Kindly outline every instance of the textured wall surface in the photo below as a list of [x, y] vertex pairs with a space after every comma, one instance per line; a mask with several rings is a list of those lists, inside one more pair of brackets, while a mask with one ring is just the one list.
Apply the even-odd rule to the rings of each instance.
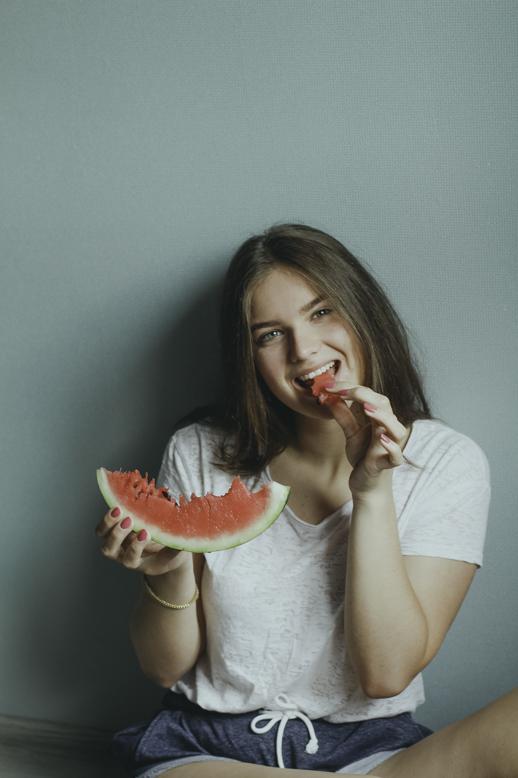
[[102, 559], [92, 529], [105, 511], [95, 483], [95, 467], [137, 466], [155, 473], [174, 418], [218, 392], [219, 378], [214, 324], [222, 272], [232, 251], [249, 235], [279, 221], [302, 221], [334, 233], [371, 268], [387, 289], [414, 336], [435, 414], [475, 439], [486, 452], [492, 468], [493, 494], [485, 562], [440, 653], [425, 675], [428, 699], [417, 715], [434, 728], [473, 711], [517, 683], [517, 430], [516, 97], [517, 2], [325, 0], [174, 0], [3, 0], [0, 5], [1, 134], [2, 138], [0, 329], [3, 509], [0, 620], [0, 712], [111, 727], [147, 716], [162, 696], [139, 672], [128, 640], [127, 620], [139, 583], [136, 576]]

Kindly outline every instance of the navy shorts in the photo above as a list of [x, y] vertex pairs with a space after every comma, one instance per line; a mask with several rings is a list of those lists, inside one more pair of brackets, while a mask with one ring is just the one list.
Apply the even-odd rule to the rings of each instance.
[[[279, 767], [279, 752], [285, 768], [316, 770], [338, 773], [367, 773], [394, 753], [415, 744], [433, 732], [429, 729], [417, 723], [409, 713], [357, 722], [334, 724], [321, 719], [313, 719], [310, 723], [318, 742], [317, 749], [305, 721], [298, 717], [287, 717], [269, 721], [263, 710], [239, 714], [232, 714], [207, 711], [188, 700], [185, 696], [168, 691], [163, 699], [163, 707], [150, 722], [129, 727], [115, 734], [113, 744], [115, 756], [131, 776], [142, 778], [154, 778], [169, 769], [189, 763], [213, 760], [227, 760]], [[255, 732], [251, 727], [253, 720], [261, 715], [264, 720], [255, 724]]]

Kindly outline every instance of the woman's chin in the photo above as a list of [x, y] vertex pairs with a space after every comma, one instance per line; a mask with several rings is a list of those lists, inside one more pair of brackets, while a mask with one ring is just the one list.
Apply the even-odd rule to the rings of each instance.
[[335, 419], [329, 407], [324, 404], [320, 404], [317, 399], [311, 396], [305, 403], [298, 403], [297, 407], [292, 409], [298, 414], [305, 417], [309, 417], [314, 419], [327, 420]]

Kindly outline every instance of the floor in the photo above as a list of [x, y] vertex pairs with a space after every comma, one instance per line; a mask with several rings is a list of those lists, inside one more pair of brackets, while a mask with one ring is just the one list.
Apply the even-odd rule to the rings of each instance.
[[14, 717], [0, 716], [0, 777], [7, 778], [123, 778], [126, 774], [112, 761], [109, 749], [110, 739], [109, 733], [70, 726]]

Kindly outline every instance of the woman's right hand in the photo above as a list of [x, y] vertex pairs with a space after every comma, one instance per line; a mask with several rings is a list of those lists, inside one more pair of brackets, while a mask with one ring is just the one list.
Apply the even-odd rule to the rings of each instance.
[[190, 552], [171, 549], [152, 541], [147, 530], [141, 530], [138, 534], [132, 530], [132, 521], [122, 513], [117, 507], [111, 511], [107, 512], [96, 528], [96, 533], [102, 540], [101, 553], [106, 557], [121, 564], [128, 569], [136, 570], [149, 576], [160, 575], [178, 569], [188, 562], [191, 556]]

